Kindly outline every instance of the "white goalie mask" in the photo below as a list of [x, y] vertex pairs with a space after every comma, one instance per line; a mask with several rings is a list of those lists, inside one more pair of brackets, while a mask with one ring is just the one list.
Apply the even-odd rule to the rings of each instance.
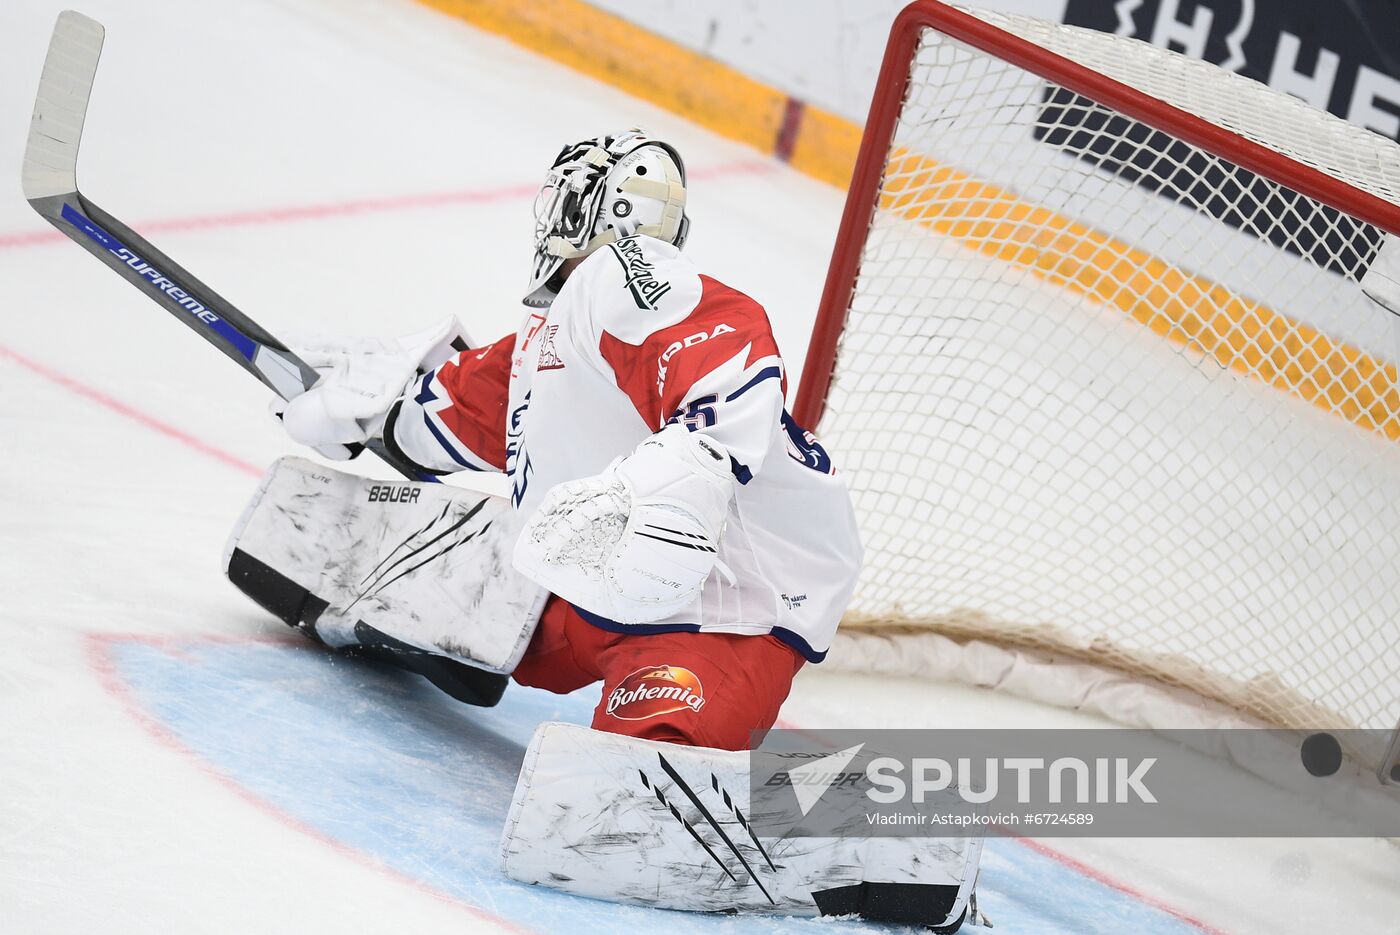
[[641, 129], [633, 129], [565, 146], [549, 171], [535, 201], [536, 232], [531, 277], [524, 305], [546, 308], [557, 295], [556, 273], [566, 259], [585, 256], [606, 244], [641, 233], [682, 247], [690, 225], [685, 213], [685, 169], [679, 153], [668, 144], [649, 138]]

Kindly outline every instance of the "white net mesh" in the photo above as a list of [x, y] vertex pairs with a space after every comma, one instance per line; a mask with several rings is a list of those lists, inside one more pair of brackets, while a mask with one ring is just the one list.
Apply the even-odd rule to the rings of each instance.
[[[1396, 383], [1397, 320], [1362, 294], [1360, 282], [1384, 240], [1384, 232], [1172, 136], [1170, 127], [1148, 128], [1027, 71], [927, 29], [919, 47], [864, 248], [819, 432], [852, 485], [868, 555], [846, 627], [922, 630], [1049, 650], [1181, 685], [1277, 725], [1393, 727], [1400, 710], [1400, 399]], [[1244, 78], [1132, 40], [1020, 18], [980, 14], [1003, 28], [1390, 201], [1400, 200], [1400, 147]]]
[[1011, 33], [1192, 114], [1392, 203], [1400, 203], [1400, 165], [1396, 162], [1395, 147], [1368, 130], [1322, 113], [1307, 103], [1248, 78], [1152, 45], [1087, 29], [1033, 19], [974, 10], [976, 16]]

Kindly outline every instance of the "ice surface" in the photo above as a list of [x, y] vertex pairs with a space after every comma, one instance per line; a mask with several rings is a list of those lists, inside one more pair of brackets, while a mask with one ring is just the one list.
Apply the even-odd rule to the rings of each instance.
[[[647, 914], [516, 886], [500, 878], [491, 859], [519, 748], [540, 717], [582, 718], [591, 701], [512, 690], [498, 711], [465, 710], [405, 677], [355, 666], [299, 644], [222, 580], [217, 559], [262, 466], [291, 449], [265, 411], [266, 391], [42, 222], [20, 199], [17, 178], [0, 207], [0, 622], [5, 638], [0, 667], [0, 930], [20, 932], [430, 932], [782, 928], [774, 923]], [[109, 29], [78, 172], [85, 192], [273, 330], [407, 333], [454, 311], [484, 340], [513, 329], [528, 264], [531, 195], [542, 167], [562, 142], [638, 121], [678, 143], [692, 168], [693, 255], [714, 274], [766, 304], [796, 379], [843, 197], [752, 152], [405, 0], [87, 0], [82, 8]], [[1083, 841], [1037, 847], [997, 842], [984, 861], [983, 905], [1002, 932], [1389, 932], [1400, 918], [1400, 852], [1380, 841]], [[807, 671], [783, 714], [790, 723], [831, 727], [1083, 725], [1085, 718], [963, 688]], [[0, 162], [17, 174], [34, 88], [59, 0], [0, 3]]]

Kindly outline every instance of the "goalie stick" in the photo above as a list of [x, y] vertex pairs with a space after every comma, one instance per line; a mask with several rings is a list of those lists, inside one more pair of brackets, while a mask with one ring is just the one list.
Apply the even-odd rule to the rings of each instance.
[[[22, 166], [22, 189], [29, 204], [60, 231], [87, 250], [286, 401], [314, 386], [319, 374], [274, 336], [135, 232], [79, 193], [76, 176], [79, 145], [105, 32], [99, 22], [72, 10], [58, 14], [42, 72]], [[420, 674], [456, 698], [477, 705], [493, 706], [503, 693], [508, 677], [415, 649], [369, 627], [356, 653]], [[299, 622], [285, 617], [284, 606], [302, 606], [315, 596], [268, 569], [245, 561], [229, 565], [229, 579], [250, 598], [294, 626]], [[372, 439], [363, 445], [410, 480], [437, 482], [437, 477], [424, 473], [389, 451], [380, 439]]]
[[[105, 32], [99, 22], [72, 10], [59, 13], [44, 64], [23, 161], [22, 188], [29, 204], [60, 231], [87, 250], [285, 400], [301, 394], [318, 380], [318, 373], [261, 326], [121, 222], [84, 197], [77, 188], [76, 172], [79, 144]], [[407, 478], [428, 482], [437, 481], [390, 452], [380, 439], [372, 439], [364, 445]]]

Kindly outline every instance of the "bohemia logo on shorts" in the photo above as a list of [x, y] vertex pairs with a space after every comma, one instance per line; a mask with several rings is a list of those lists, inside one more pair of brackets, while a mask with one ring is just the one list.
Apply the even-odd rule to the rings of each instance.
[[699, 711], [705, 703], [702, 686], [697, 676], [688, 669], [674, 666], [648, 666], [637, 670], [625, 677], [607, 697], [606, 714], [624, 720], [640, 720], [684, 710]]

